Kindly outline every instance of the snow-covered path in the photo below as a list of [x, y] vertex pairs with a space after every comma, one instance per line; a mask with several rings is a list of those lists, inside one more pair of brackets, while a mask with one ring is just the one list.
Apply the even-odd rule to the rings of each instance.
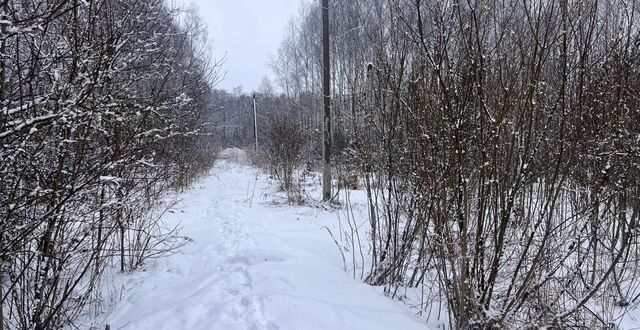
[[145, 271], [122, 277], [125, 289], [117, 308], [105, 319], [112, 329], [289, 329], [293, 330], [314, 329], [426, 329], [424, 323], [420, 322], [407, 307], [386, 297], [374, 289], [353, 279], [344, 272], [342, 259], [332, 239], [322, 227], [327, 222], [336, 222], [335, 213], [309, 207], [270, 206], [264, 194], [273, 191], [265, 176], [253, 168], [226, 161], [220, 161], [209, 175], [181, 196], [182, 201], [174, 212], [165, 215], [165, 221], [170, 224], [181, 222], [183, 226], [182, 234], [194, 239], [177, 254], [154, 261]]

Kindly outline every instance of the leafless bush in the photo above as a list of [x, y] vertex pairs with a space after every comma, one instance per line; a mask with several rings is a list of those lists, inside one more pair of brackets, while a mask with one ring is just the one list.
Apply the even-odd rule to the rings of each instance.
[[302, 186], [304, 182], [304, 174], [307, 170], [304, 165], [306, 160], [305, 156], [309, 149], [309, 139], [307, 130], [290, 116], [280, 113], [275, 113], [270, 118], [267, 130], [267, 146], [265, 151], [269, 162], [269, 167], [272, 174], [280, 181], [282, 190], [287, 192], [289, 196], [290, 202], [298, 203], [303, 201]]
[[[638, 141], [640, 114], [638, 110], [640, 51], [639, 8], [637, 2], [585, 1], [502, 2], [493, 0], [470, 2], [376, 0], [335, 3], [332, 12], [333, 104], [336, 131], [344, 133], [345, 167], [357, 165], [369, 199], [371, 266], [366, 282], [385, 286], [392, 296], [400, 287], [426, 287], [426, 300], [447, 310], [451, 328], [480, 329], [516, 327], [609, 328], [631, 304], [638, 304], [637, 258], [640, 145]], [[319, 39], [318, 7], [310, 4], [288, 38], [276, 63], [290, 99], [302, 100], [319, 91], [320, 56], [309, 41]]]
[[69, 325], [86, 306], [94, 302], [104, 268], [114, 260], [119, 260], [122, 271], [132, 270], [148, 257], [171, 250], [171, 232], [161, 228], [152, 214], [167, 192], [187, 185], [211, 165], [210, 142], [202, 133], [211, 95], [211, 84], [216, 78], [215, 66], [203, 59], [202, 27], [195, 16], [167, 6], [164, 1], [35, 1], [6, 1], [1, 4], [2, 22], [1, 44], [0, 113], [0, 329], [55, 329]]

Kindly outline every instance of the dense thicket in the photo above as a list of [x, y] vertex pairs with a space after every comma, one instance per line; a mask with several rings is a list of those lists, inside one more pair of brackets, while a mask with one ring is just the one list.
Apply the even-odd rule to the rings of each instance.
[[91, 303], [97, 300], [103, 268], [114, 262], [121, 271], [135, 269], [146, 259], [168, 250], [177, 244], [156, 220], [154, 210], [163, 192], [184, 187], [211, 166], [213, 159], [212, 144], [202, 133], [209, 116], [212, 83], [216, 80], [216, 64], [208, 63], [203, 29], [194, 14], [172, 8], [164, 0], [11, 0], [0, 2], [0, 54], [1, 58], [0, 103], [0, 329], [56, 329], [68, 324]]
[[[591, 328], [614, 327], [626, 310], [638, 303], [640, 182], [640, 9], [638, 1], [585, 1], [581, 0], [495, 1], [352, 0], [331, 2], [332, 68], [334, 135], [344, 166], [357, 168], [370, 199], [369, 239], [371, 252], [366, 282], [386, 286], [391, 294], [403, 287], [416, 287], [422, 296], [421, 308], [434, 319], [439, 308], [448, 310], [450, 326], [460, 329], [566, 327]], [[314, 1], [294, 22], [274, 64], [279, 82], [287, 96], [302, 103], [321, 96], [320, 10]], [[320, 106], [311, 104], [303, 111], [309, 119], [320, 113]]]

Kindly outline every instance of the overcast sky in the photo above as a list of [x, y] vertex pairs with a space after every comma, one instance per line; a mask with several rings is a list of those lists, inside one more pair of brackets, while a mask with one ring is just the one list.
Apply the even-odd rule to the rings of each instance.
[[218, 58], [226, 55], [226, 61], [222, 70], [226, 73], [225, 79], [217, 87], [229, 90], [237, 86], [242, 86], [244, 91], [256, 90], [264, 76], [272, 74], [268, 64], [271, 55], [276, 53], [281, 41], [290, 18], [297, 13], [302, 0], [186, 0], [198, 8], [200, 15], [207, 24], [209, 32], [209, 36], [213, 43], [215, 54]]

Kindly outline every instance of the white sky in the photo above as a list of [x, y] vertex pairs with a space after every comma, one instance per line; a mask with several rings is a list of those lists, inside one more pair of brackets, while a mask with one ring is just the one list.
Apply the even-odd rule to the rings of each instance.
[[207, 24], [210, 38], [213, 44], [215, 57], [220, 58], [226, 55], [226, 61], [222, 70], [226, 74], [225, 78], [217, 87], [229, 90], [237, 86], [242, 86], [243, 90], [247, 92], [257, 89], [264, 76], [271, 76], [271, 70], [268, 65], [271, 55], [275, 55], [285, 32], [288, 22], [298, 11], [300, 4], [303, 0], [186, 0], [197, 7], [202, 18]]

